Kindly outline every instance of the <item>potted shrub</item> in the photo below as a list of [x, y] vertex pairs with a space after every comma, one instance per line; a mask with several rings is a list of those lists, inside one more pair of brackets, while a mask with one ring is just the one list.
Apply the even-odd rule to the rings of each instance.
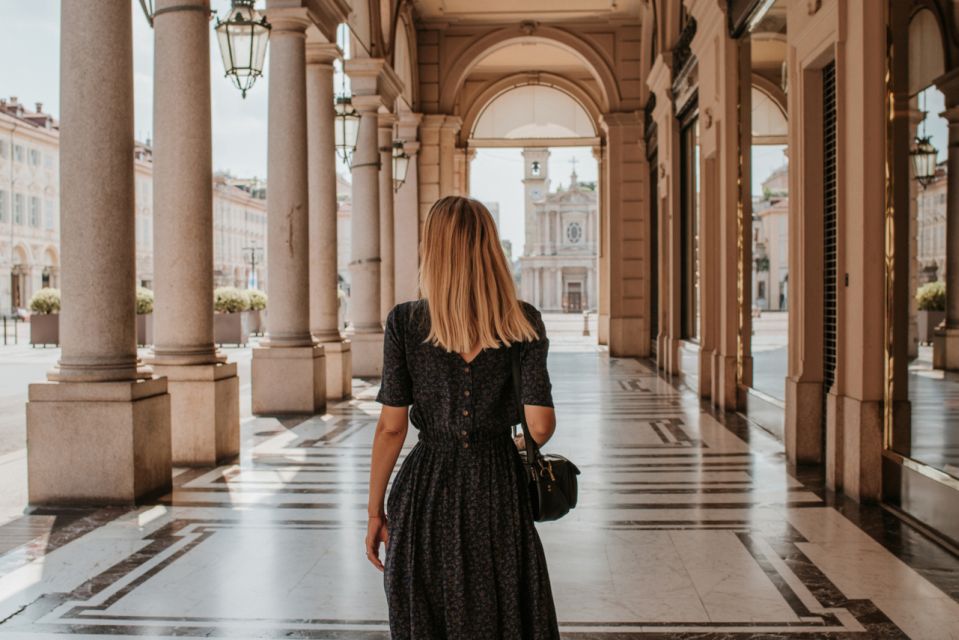
[[248, 312], [250, 320], [249, 323], [249, 330], [252, 335], [263, 335], [265, 328], [265, 311], [267, 303], [267, 296], [263, 291], [256, 289], [250, 289], [246, 291], [250, 301], [250, 308]]
[[31, 311], [30, 322], [30, 345], [59, 345], [59, 327], [60, 293], [58, 289], [52, 288], [41, 288], [30, 298], [29, 307]]
[[247, 345], [249, 333], [249, 318], [245, 312], [250, 308], [250, 299], [245, 291], [234, 287], [221, 287], [214, 290], [214, 341], [219, 344]]
[[144, 346], [153, 344], [153, 319], [154, 295], [151, 290], [143, 287], [137, 287], [136, 294], [136, 308], [137, 318], [136, 322], [137, 336], [137, 342], [139, 346]]
[[927, 283], [918, 289], [915, 297], [918, 311], [918, 339], [920, 343], [932, 344], [935, 329], [945, 318], [945, 283], [940, 281]]

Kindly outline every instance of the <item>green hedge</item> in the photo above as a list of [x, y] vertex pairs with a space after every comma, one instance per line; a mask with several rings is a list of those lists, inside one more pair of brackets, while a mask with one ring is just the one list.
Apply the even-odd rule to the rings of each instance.
[[55, 288], [41, 288], [32, 296], [29, 302], [29, 307], [32, 312], [39, 315], [56, 314], [60, 312], [61, 305], [60, 290]]
[[214, 290], [214, 311], [221, 313], [235, 313], [245, 311], [250, 309], [251, 300], [246, 291], [233, 287], [221, 287]]
[[918, 310], [925, 311], [945, 311], [946, 299], [945, 286], [944, 282], [939, 281], [937, 282], [931, 282], [919, 287], [915, 297]]
[[264, 310], [267, 305], [267, 296], [263, 291], [256, 289], [248, 289], [246, 292], [250, 301], [250, 310]]
[[154, 293], [149, 289], [142, 287], [137, 287], [136, 292], [136, 311], [137, 315], [144, 315], [152, 313], [154, 308]]

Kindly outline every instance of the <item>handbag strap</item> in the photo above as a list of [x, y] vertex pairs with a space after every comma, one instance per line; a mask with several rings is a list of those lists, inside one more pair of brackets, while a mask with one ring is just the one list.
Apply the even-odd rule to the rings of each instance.
[[519, 343], [514, 343], [510, 348], [511, 353], [512, 375], [513, 388], [519, 410], [527, 455], [527, 462], [532, 463], [536, 462], [540, 456], [539, 446], [532, 437], [527, 422], [525, 415], [525, 409], [522, 400], [521, 367], [521, 355], [519, 349]]

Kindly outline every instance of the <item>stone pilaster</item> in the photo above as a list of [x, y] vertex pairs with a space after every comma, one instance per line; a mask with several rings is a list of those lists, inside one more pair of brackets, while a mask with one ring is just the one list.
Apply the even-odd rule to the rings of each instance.
[[381, 258], [380, 269], [381, 286], [380, 291], [380, 315], [384, 323], [387, 315], [395, 303], [394, 191], [393, 186], [392, 147], [394, 137], [393, 133], [396, 116], [389, 112], [388, 114], [378, 114], [378, 129], [377, 138], [380, 156], [379, 181], [379, 221]]
[[404, 150], [410, 158], [405, 182], [399, 187], [394, 200], [394, 245], [395, 275], [395, 296], [397, 303], [418, 298], [419, 236], [419, 155], [418, 128], [423, 115], [409, 112], [401, 112], [397, 123], [398, 139], [404, 142]]
[[346, 73], [350, 76], [354, 95], [353, 104], [360, 115], [358, 139], [352, 162], [352, 246], [350, 267], [351, 277], [351, 327], [348, 333], [352, 342], [354, 375], [364, 377], [379, 377], [382, 372], [383, 331], [381, 311], [381, 277], [380, 198], [391, 194], [380, 194], [380, 155], [378, 143], [379, 111], [390, 111], [403, 85], [383, 59], [364, 58], [346, 60]]
[[342, 54], [336, 45], [324, 43], [308, 43], [306, 47], [306, 85], [307, 97], [309, 240], [310, 329], [314, 337], [324, 348], [326, 393], [328, 399], [339, 399], [351, 396], [352, 374], [352, 354], [350, 341], [342, 338], [338, 324], [337, 231], [336, 167], [334, 142], [333, 61]]
[[239, 413], [239, 383], [235, 363], [229, 363], [215, 351], [213, 332], [213, 258], [212, 143], [209, 68], [209, 0], [158, 0], [154, 22], [155, 45], [154, 138], [154, 222], [155, 342], [152, 360], [155, 372], [167, 376], [171, 402], [172, 453], [174, 465], [213, 465], [237, 455], [240, 450]]
[[660, 241], [659, 254], [659, 333], [657, 337], [657, 366], [667, 374], [673, 375], [681, 373], [680, 345], [682, 337], [681, 318], [681, 301], [682, 297], [680, 248], [681, 244], [680, 211], [681, 176], [679, 167], [680, 149], [678, 124], [673, 112], [671, 54], [661, 54], [656, 58], [646, 83], [657, 97], [653, 115], [657, 128], [657, 161], [656, 178], [659, 182], [657, 188], [659, 199], [658, 209]]
[[133, 146], [133, 73], [131, 3], [125, 0], [107, 0], [93, 13], [85, 0], [63, 0], [61, 7], [61, 83], [60, 156], [62, 303], [60, 322], [61, 359], [47, 382], [30, 385], [27, 418], [28, 491], [30, 504], [131, 504], [169, 490], [172, 484], [170, 442], [170, 399], [165, 378], [154, 378], [151, 371], [138, 366], [135, 331], [135, 234]]
[[648, 313], [648, 277], [641, 266], [647, 263], [649, 256], [648, 237], [644, 230], [647, 224], [647, 209], [638, 200], [645, 174], [646, 159], [643, 152], [641, 115], [635, 112], [616, 112], [603, 115], [602, 124], [605, 129], [608, 147], [607, 186], [608, 225], [605, 232], [608, 237], [610, 294], [609, 305], [609, 344], [610, 356], [648, 356], [650, 348]]
[[269, 71], [268, 174], [269, 189], [267, 199], [268, 232], [269, 312], [267, 318], [267, 337], [253, 352], [253, 413], [258, 414], [312, 414], [322, 410], [326, 403], [324, 347], [316, 344], [310, 332], [309, 285], [308, 134], [307, 130], [305, 32], [311, 23], [305, 9], [268, 9], [268, 18], [272, 24]]
[[949, 132], [948, 137], [946, 231], [945, 245], [946, 249], [946, 311], [945, 326], [935, 332], [933, 348], [934, 367], [951, 371], [959, 371], [959, 286], [948, 286], [959, 282], [959, 219], [959, 71], [953, 70], [938, 84], [946, 98], [946, 109], [941, 115], [949, 122]]

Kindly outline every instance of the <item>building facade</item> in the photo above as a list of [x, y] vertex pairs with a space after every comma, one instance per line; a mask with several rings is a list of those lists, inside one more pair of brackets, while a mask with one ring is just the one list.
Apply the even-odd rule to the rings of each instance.
[[542, 311], [565, 312], [579, 312], [596, 307], [598, 298], [597, 261], [597, 194], [594, 186], [580, 184], [575, 170], [571, 174], [568, 188], [551, 191], [548, 170], [549, 150], [544, 148], [524, 148], [525, 230], [526, 243], [520, 260], [521, 296]]
[[931, 183], [917, 190], [916, 203], [916, 217], [917, 225], [915, 267], [919, 285], [927, 282], [946, 281], [946, 199], [948, 191], [947, 166], [942, 162], [937, 168], [936, 174]]
[[0, 314], [7, 315], [26, 307], [33, 292], [44, 286], [59, 286], [59, 180], [58, 125], [52, 116], [43, 112], [43, 104], [37, 103], [32, 110], [15, 97], [0, 101]]
[[788, 257], [789, 253], [788, 236], [788, 172], [786, 167], [781, 167], [772, 173], [762, 184], [763, 197], [753, 202], [753, 308], [762, 311], [785, 311], [788, 307]]
[[[0, 101], [0, 257], [0, 314], [8, 315], [27, 308], [31, 297], [38, 288], [59, 286], [60, 208], [59, 177], [59, 123], [37, 103], [32, 111], [15, 97]], [[215, 286], [255, 287], [262, 289], [266, 287], [266, 189], [263, 181], [238, 179], [219, 174], [214, 176], [213, 186]], [[136, 275], [139, 286], [152, 288], [154, 279], [153, 152], [148, 143], [136, 142], [134, 146], [134, 176]]]

